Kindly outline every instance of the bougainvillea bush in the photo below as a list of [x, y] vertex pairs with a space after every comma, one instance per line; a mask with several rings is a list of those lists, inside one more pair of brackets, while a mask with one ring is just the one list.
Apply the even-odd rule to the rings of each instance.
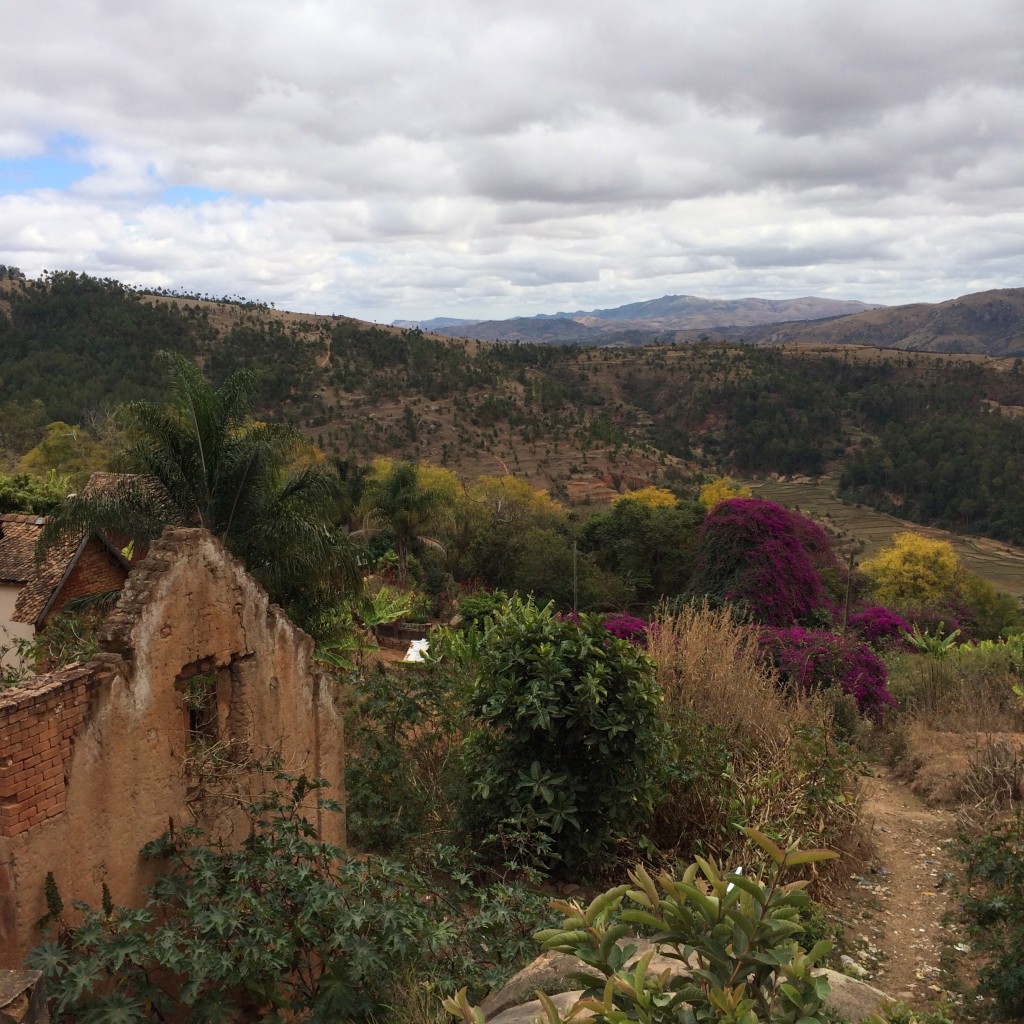
[[606, 616], [603, 620], [603, 625], [606, 630], [618, 639], [625, 640], [637, 647], [646, 648], [648, 624], [645, 620], [626, 611], [622, 611]]
[[872, 605], [849, 615], [848, 628], [851, 633], [864, 642], [876, 649], [892, 649], [906, 646], [905, 635], [911, 631], [911, 624], [903, 617], [891, 609], [878, 605]]
[[697, 565], [691, 586], [692, 596], [744, 605], [756, 621], [776, 627], [813, 623], [834, 613], [834, 602], [826, 586], [826, 577], [838, 581], [842, 572], [825, 531], [814, 522], [772, 502], [751, 498], [739, 498], [723, 501], [708, 513], [697, 537]]
[[947, 637], [958, 630], [958, 639], [960, 643], [974, 641], [974, 634], [967, 619], [969, 614], [966, 609], [951, 602], [940, 605], [921, 606], [903, 609], [903, 613], [910, 625], [910, 632], [915, 626], [922, 633], [927, 633], [933, 636]]
[[887, 689], [888, 671], [882, 659], [865, 643], [827, 631], [792, 628], [762, 628], [758, 634], [765, 651], [785, 682], [808, 691], [838, 686], [855, 698], [860, 712], [877, 719], [897, 703]]

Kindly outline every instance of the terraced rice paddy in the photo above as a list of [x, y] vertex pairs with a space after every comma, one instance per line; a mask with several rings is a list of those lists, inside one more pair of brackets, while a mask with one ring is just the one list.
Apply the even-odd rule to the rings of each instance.
[[748, 481], [756, 496], [803, 512], [838, 534], [845, 540], [862, 541], [865, 549], [858, 557], [858, 562], [870, 557], [889, 544], [894, 533], [910, 531], [951, 542], [968, 570], [989, 580], [999, 589], [1018, 597], [1024, 597], [1024, 549], [988, 539], [963, 536], [916, 524], [861, 506], [844, 503], [835, 496], [835, 480], [822, 478], [820, 482], [768, 482]]

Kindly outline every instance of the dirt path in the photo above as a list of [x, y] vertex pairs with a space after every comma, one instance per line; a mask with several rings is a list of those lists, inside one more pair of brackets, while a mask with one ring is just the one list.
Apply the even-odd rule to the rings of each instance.
[[867, 971], [867, 979], [894, 997], [918, 1007], [928, 1006], [943, 994], [939, 960], [948, 937], [941, 920], [949, 906], [948, 883], [953, 861], [942, 846], [956, 831], [952, 812], [928, 807], [884, 767], [877, 766], [872, 777], [864, 778], [864, 815], [871, 828], [875, 854], [856, 879], [852, 895], [853, 913], [847, 932], [852, 946], [862, 949], [856, 958]]

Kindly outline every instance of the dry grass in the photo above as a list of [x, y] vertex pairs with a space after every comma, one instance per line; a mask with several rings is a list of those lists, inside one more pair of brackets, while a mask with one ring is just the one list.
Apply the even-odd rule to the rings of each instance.
[[796, 838], [803, 847], [824, 846], [857, 856], [863, 847], [859, 813], [859, 787], [851, 758], [835, 743], [832, 729], [834, 702], [825, 696], [796, 695], [779, 686], [774, 673], [764, 663], [755, 635], [735, 621], [729, 609], [712, 610], [705, 605], [657, 615], [648, 650], [665, 694], [664, 718], [680, 737], [680, 772], [658, 813], [655, 831], [660, 846], [684, 856], [703, 851], [725, 860], [752, 857], [737, 826], [759, 827], [783, 842]]
[[988, 671], [958, 659], [955, 655], [945, 659], [915, 655], [907, 655], [891, 660], [889, 689], [900, 703], [901, 710], [916, 723], [934, 731], [957, 733], [1024, 731], [1024, 705], [1015, 697], [1012, 687], [1018, 678], [1002, 671]]
[[759, 755], [773, 757], [791, 743], [795, 732], [809, 728], [828, 729], [832, 715], [827, 703], [821, 699], [784, 692], [778, 685], [774, 671], [766, 666], [754, 633], [737, 624], [729, 607], [714, 611], [706, 605], [686, 607], [677, 613], [662, 612], [655, 618], [648, 650], [657, 667], [657, 679], [665, 695], [666, 707], [673, 710], [687, 709], [720, 728], [729, 739]]
[[1009, 738], [987, 736], [968, 760], [968, 768], [963, 780], [963, 800], [967, 806], [961, 810], [961, 827], [983, 823], [987, 825], [1020, 807], [1024, 791], [1024, 753], [1019, 744]]

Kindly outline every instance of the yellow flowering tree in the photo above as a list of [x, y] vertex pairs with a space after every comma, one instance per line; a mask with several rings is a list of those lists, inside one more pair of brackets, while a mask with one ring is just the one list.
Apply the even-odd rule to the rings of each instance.
[[913, 532], [904, 532], [894, 535], [891, 545], [860, 565], [861, 570], [870, 580], [873, 586], [873, 596], [880, 604], [902, 606], [938, 604], [958, 595], [966, 573], [958, 556], [949, 542], [932, 539]]
[[704, 484], [699, 491], [699, 502], [705, 509], [709, 510], [725, 500], [736, 498], [748, 498], [753, 495], [750, 487], [739, 484], [730, 477], [721, 477]]
[[623, 501], [634, 501], [651, 508], [668, 508], [675, 507], [678, 503], [678, 498], [670, 490], [653, 486], [649, 486], [628, 492], [614, 499], [613, 505]]

